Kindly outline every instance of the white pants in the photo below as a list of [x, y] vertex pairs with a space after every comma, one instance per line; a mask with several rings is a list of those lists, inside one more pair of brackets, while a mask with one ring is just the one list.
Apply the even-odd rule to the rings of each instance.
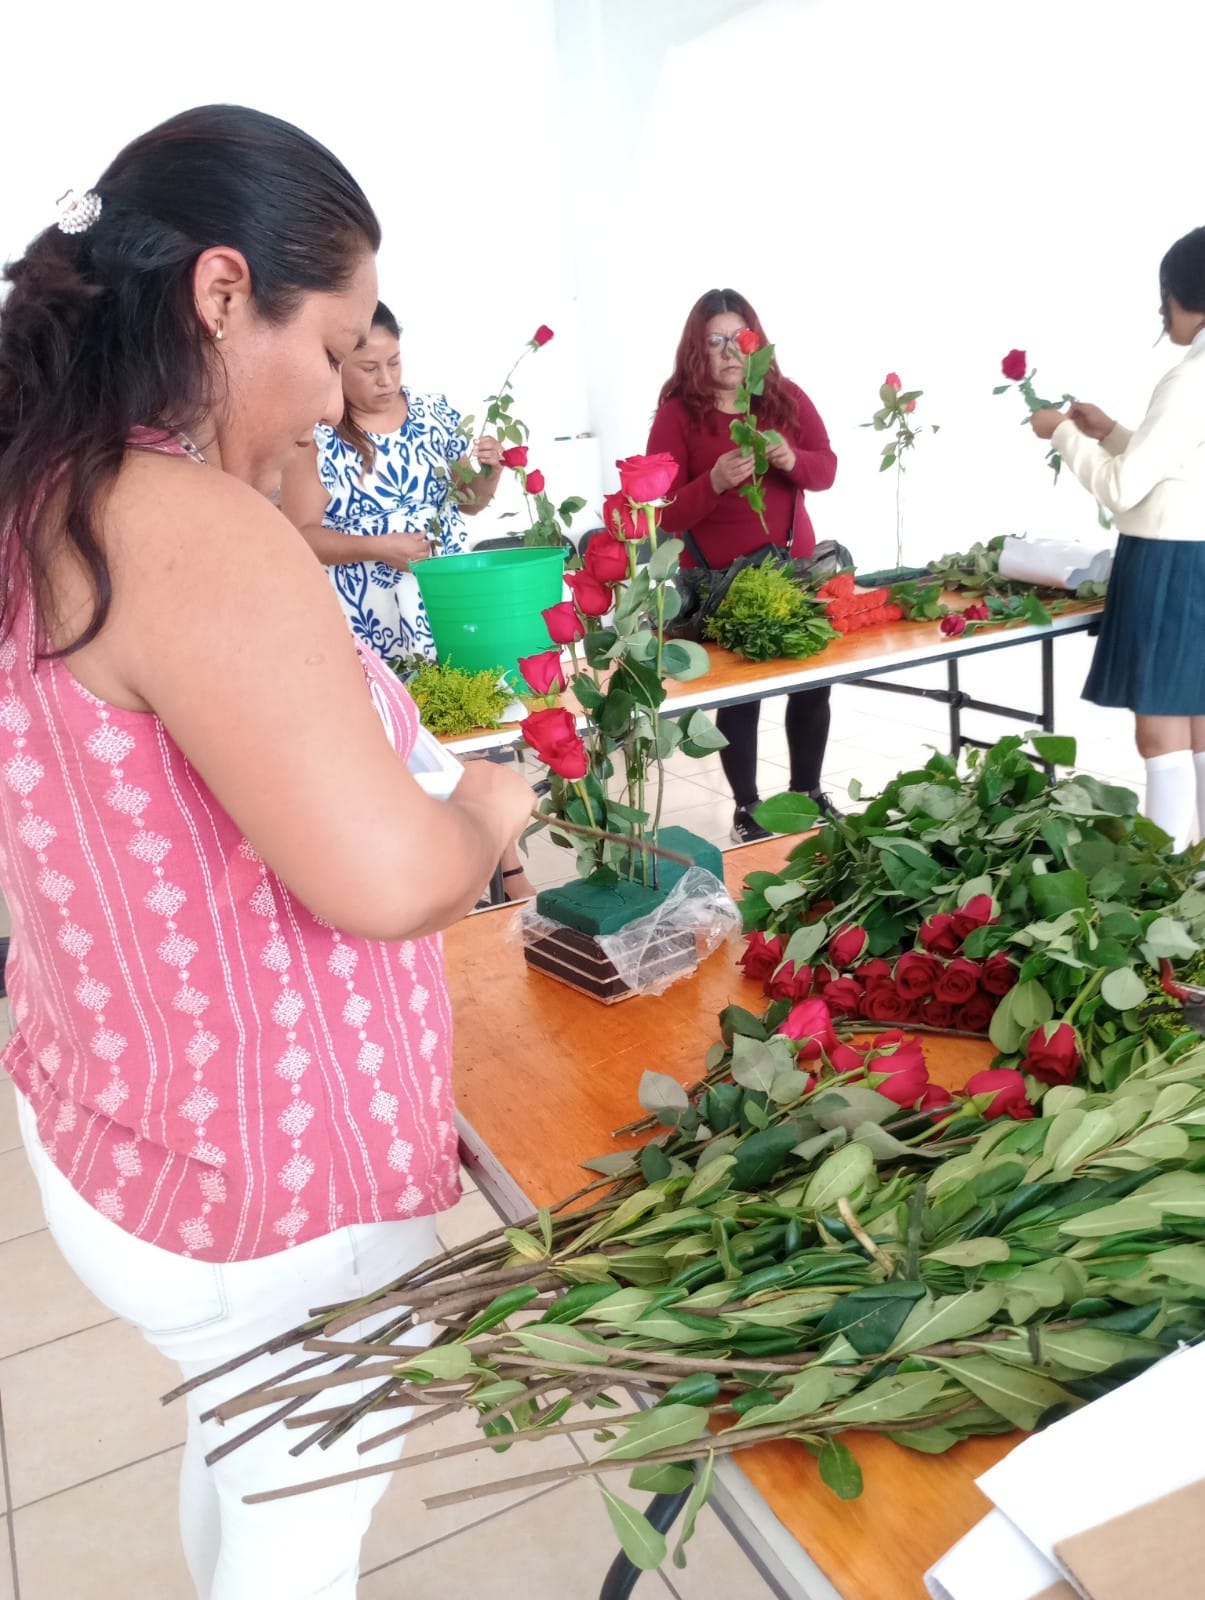
[[[21, 1133], [39, 1184], [49, 1230], [72, 1269], [102, 1303], [133, 1324], [190, 1379], [303, 1322], [313, 1308], [370, 1293], [438, 1252], [433, 1217], [352, 1226], [262, 1259], [217, 1266], [191, 1260], [132, 1237], [85, 1202], [52, 1163], [39, 1142], [32, 1108], [17, 1094]], [[402, 1439], [361, 1455], [358, 1443], [405, 1420], [408, 1412], [397, 1408], [369, 1416], [327, 1449], [312, 1448], [297, 1458], [288, 1453], [307, 1433], [276, 1424], [209, 1467], [206, 1453], [269, 1414], [263, 1410], [242, 1415], [227, 1425], [199, 1418], [218, 1402], [255, 1387], [306, 1358], [297, 1346], [278, 1355], [259, 1358], [187, 1395], [188, 1425], [181, 1477], [180, 1520], [185, 1557], [201, 1600], [355, 1600], [360, 1546], [374, 1507], [392, 1479], [388, 1474], [261, 1505], [243, 1505], [243, 1495], [311, 1480], [401, 1456]], [[359, 1398], [368, 1386], [348, 1385], [307, 1401], [302, 1409], [312, 1412]], [[410, 1343], [425, 1342], [426, 1329], [407, 1337]], [[343, 1336], [363, 1337], [364, 1323]]]

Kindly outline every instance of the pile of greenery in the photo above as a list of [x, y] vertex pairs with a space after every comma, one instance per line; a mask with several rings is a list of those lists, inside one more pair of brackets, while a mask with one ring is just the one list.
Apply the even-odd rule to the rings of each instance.
[[792, 577], [790, 564], [768, 560], [739, 572], [723, 600], [706, 625], [706, 637], [753, 661], [806, 657], [819, 652], [838, 636], [827, 617], [824, 604]]
[[513, 696], [501, 683], [503, 671], [502, 667], [470, 672], [448, 664], [399, 659], [389, 664], [404, 680], [419, 710], [423, 725], [436, 735], [459, 736], [476, 730], [496, 728]]
[[[996, 536], [985, 543], [977, 541], [967, 552], [947, 554], [929, 564], [929, 570], [938, 580], [941, 588], [966, 592], [975, 596], [1068, 598], [1065, 590], [1051, 589], [1001, 577], [998, 565], [1005, 541], [1003, 536]], [[1083, 584], [1075, 591], [1075, 598], [1082, 601], [1098, 599], [1104, 595], [1108, 584], [1091, 581]]]

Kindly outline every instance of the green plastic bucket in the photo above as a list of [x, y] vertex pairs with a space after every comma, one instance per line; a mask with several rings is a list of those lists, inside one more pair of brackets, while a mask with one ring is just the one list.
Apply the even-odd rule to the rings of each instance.
[[549, 649], [553, 645], [541, 613], [562, 600], [565, 551], [558, 548], [517, 548], [488, 550], [435, 558], [416, 564], [414, 570], [429, 619], [439, 661], [472, 671], [499, 667], [510, 676], [517, 676], [517, 658]]

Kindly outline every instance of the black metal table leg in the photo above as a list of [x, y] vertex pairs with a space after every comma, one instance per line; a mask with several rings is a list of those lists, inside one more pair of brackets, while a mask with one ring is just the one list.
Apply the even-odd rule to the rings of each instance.
[[1052, 734], [1055, 730], [1055, 710], [1053, 638], [1048, 636], [1041, 639], [1042, 683], [1042, 727], [1045, 732]]
[[961, 711], [962, 701], [959, 678], [958, 659], [954, 657], [947, 661], [947, 681], [949, 697], [949, 717], [950, 751], [951, 756], [956, 762], [960, 755], [963, 742], [961, 728]]
[[[642, 1573], [621, 1551], [608, 1571], [600, 1591], [599, 1600], [628, 1600]], [[657, 1532], [666, 1533], [683, 1509], [691, 1492], [691, 1486], [678, 1492], [654, 1495], [644, 1514]]]

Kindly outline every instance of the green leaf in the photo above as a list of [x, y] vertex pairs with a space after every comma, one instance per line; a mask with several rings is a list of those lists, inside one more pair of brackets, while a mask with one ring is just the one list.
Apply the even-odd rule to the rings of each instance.
[[1146, 931], [1146, 937], [1141, 947], [1142, 953], [1151, 964], [1157, 966], [1161, 959], [1169, 958], [1174, 960], [1191, 958], [1198, 953], [1198, 945], [1190, 937], [1181, 923], [1169, 917], [1159, 917], [1154, 920]]
[[757, 1406], [745, 1411], [733, 1430], [789, 1422], [814, 1415], [824, 1405], [831, 1395], [837, 1375], [831, 1368], [812, 1368], [794, 1378], [789, 1392], [771, 1403]]
[[828, 939], [827, 923], [823, 920], [807, 924], [797, 929], [791, 936], [784, 952], [784, 960], [799, 964], [808, 964]]
[[[1056, 1176], [1068, 1175], [1091, 1155], [1115, 1141], [1119, 1131], [1118, 1121], [1110, 1111], [1102, 1108], [1084, 1112], [1077, 1125], [1062, 1142], [1055, 1155], [1054, 1170]], [[1077, 1111], [1070, 1115], [1081, 1116]]]
[[698, 1515], [710, 1495], [714, 1474], [715, 1457], [713, 1452], [709, 1452], [699, 1471], [694, 1487], [686, 1503], [681, 1533], [673, 1554], [674, 1565], [685, 1569], [686, 1561], [684, 1547], [693, 1536]]
[[1036, 1027], [1052, 1020], [1054, 1013], [1054, 1004], [1047, 990], [1037, 980], [1029, 980], [1018, 984], [1004, 996], [993, 1015], [989, 1028], [989, 1037], [998, 1050], [1005, 1055], [1017, 1053], [1023, 1042]]
[[872, 1383], [857, 1393], [837, 1403], [829, 1413], [830, 1420], [847, 1425], [874, 1423], [915, 1416], [938, 1398], [947, 1383], [943, 1372], [921, 1371], [895, 1374]]
[[[665, 644], [662, 653], [662, 668], [666, 676], [682, 682], [702, 677], [710, 671], [711, 661], [703, 645], [691, 640], [675, 640]], [[692, 730], [691, 739], [696, 737]]]
[[871, 1289], [855, 1290], [842, 1296], [822, 1320], [816, 1331], [821, 1340], [837, 1333], [859, 1355], [879, 1355], [888, 1348], [910, 1313], [913, 1305], [925, 1293], [922, 1284], [894, 1283]]
[[669, 578], [675, 570], [684, 547], [683, 541], [675, 538], [664, 538], [651, 555], [647, 564], [647, 570], [651, 579], [655, 582], [662, 582]]
[[432, 1346], [399, 1365], [398, 1373], [415, 1375], [424, 1374], [431, 1378], [444, 1381], [457, 1381], [468, 1374], [473, 1365], [472, 1351], [463, 1342]]
[[571, 1326], [557, 1327], [532, 1326], [517, 1330], [513, 1336], [530, 1354], [554, 1366], [564, 1363], [604, 1364], [608, 1359], [608, 1351], [603, 1344]]
[[782, 1167], [798, 1139], [798, 1132], [791, 1123], [768, 1127], [751, 1135], [738, 1148], [732, 1175], [732, 1187], [743, 1190], [756, 1189], [771, 1181]]
[[539, 1291], [530, 1285], [524, 1285], [502, 1292], [468, 1325], [461, 1336], [466, 1342], [481, 1333], [500, 1324], [537, 1297]]
[[727, 740], [703, 710], [694, 710], [681, 720], [684, 747], [693, 755], [708, 754], [727, 747]]
[[546, 1260], [547, 1252], [543, 1245], [524, 1229], [512, 1227], [504, 1230], [503, 1236], [516, 1254], [525, 1260], [536, 1262]]
[[983, 1236], [958, 1242], [926, 1253], [925, 1260], [939, 1262], [953, 1266], [967, 1268], [1009, 1260], [1010, 1248], [1006, 1239], [992, 1236]]
[[793, 1058], [789, 1041], [780, 1036], [765, 1042], [737, 1036], [733, 1042], [731, 1077], [741, 1087], [768, 1094], [778, 1075], [793, 1067]]
[[1045, 918], [1052, 919], [1069, 910], [1089, 908], [1090, 902], [1087, 879], [1082, 873], [1072, 870], [1036, 875], [1029, 882], [1030, 895], [1037, 910]]
[[669, 1177], [672, 1172], [672, 1164], [659, 1145], [652, 1143], [644, 1147], [640, 1154], [640, 1168], [647, 1183], [657, 1182]]
[[785, 834], [794, 834], [808, 831], [815, 827], [821, 812], [816, 801], [805, 795], [794, 793], [786, 793], [762, 802], [754, 810], [753, 815], [756, 822], [772, 833]]
[[667, 1552], [666, 1538], [655, 1529], [645, 1516], [629, 1504], [604, 1488], [601, 1493], [613, 1528], [623, 1550], [633, 1565], [642, 1571], [654, 1570], [664, 1562]]
[[576, 514], [585, 508], [586, 500], [579, 496], [570, 496], [562, 502], [558, 508], [558, 514], [562, 521], [568, 524]]
[[637, 1094], [639, 1104], [645, 1111], [654, 1112], [664, 1109], [687, 1109], [690, 1104], [689, 1096], [685, 1088], [675, 1079], [666, 1074], [646, 1070], [640, 1079]]
[[634, 1469], [629, 1479], [629, 1486], [633, 1491], [660, 1494], [677, 1494], [694, 1482], [696, 1473], [689, 1467], [670, 1464], [654, 1464]]
[[1034, 750], [1044, 762], [1050, 765], [1073, 766], [1077, 758], [1077, 741], [1072, 737], [1049, 734], [1033, 734], [1029, 742]]
[[1108, 972], [1103, 980], [1101, 992], [1105, 1001], [1117, 1011], [1126, 1011], [1141, 1004], [1147, 997], [1146, 986], [1132, 967], [1122, 967]]
[[851, 1144], [833, 1152], [820, 1166], [809, 1181], [803, 1200], [803, 1208], [816, 1213], [831, 1210], [840, 1198], [848, 1198], [858, 1192], [875, 1174], [875, 1161], [870, 1151], [863, 1145]]
[[1074, 1398], [1067, 1390], [1031, 1371], [1019, 1369], [987, 1355], [951, 1359], [933, 1358], [935, 1365], [951, 1375], [979, 1400], [1017, 1427], [1027, 1431], [1034, 1430], [1043, 1414], [1054, 1407], [1072, 1402]]
[[857, 1460], [845, 1444], [838, 1439], [829, 1437], [821, 1448], [818, 1464], [821, 1477], [827, 1486], [842, 1500], [852, 1500], [860, 1497], [863, 1487], [862, 1473]]
[[1004, 1304], [1005, 1290], [1003, 1284], [991, 1284], [955, 1295], [919, 1302], [913, 1309], [887, 1354], [899, 1355], [983, 1331]]
[[709, 1411], [704, 1407], [686, 1404], [658, 1404], [626, 1427], [625, 1436], [602, 1453], [601, 1460], [623, 1460], [639, 1457], [691, 1443], [707, 1430]]

